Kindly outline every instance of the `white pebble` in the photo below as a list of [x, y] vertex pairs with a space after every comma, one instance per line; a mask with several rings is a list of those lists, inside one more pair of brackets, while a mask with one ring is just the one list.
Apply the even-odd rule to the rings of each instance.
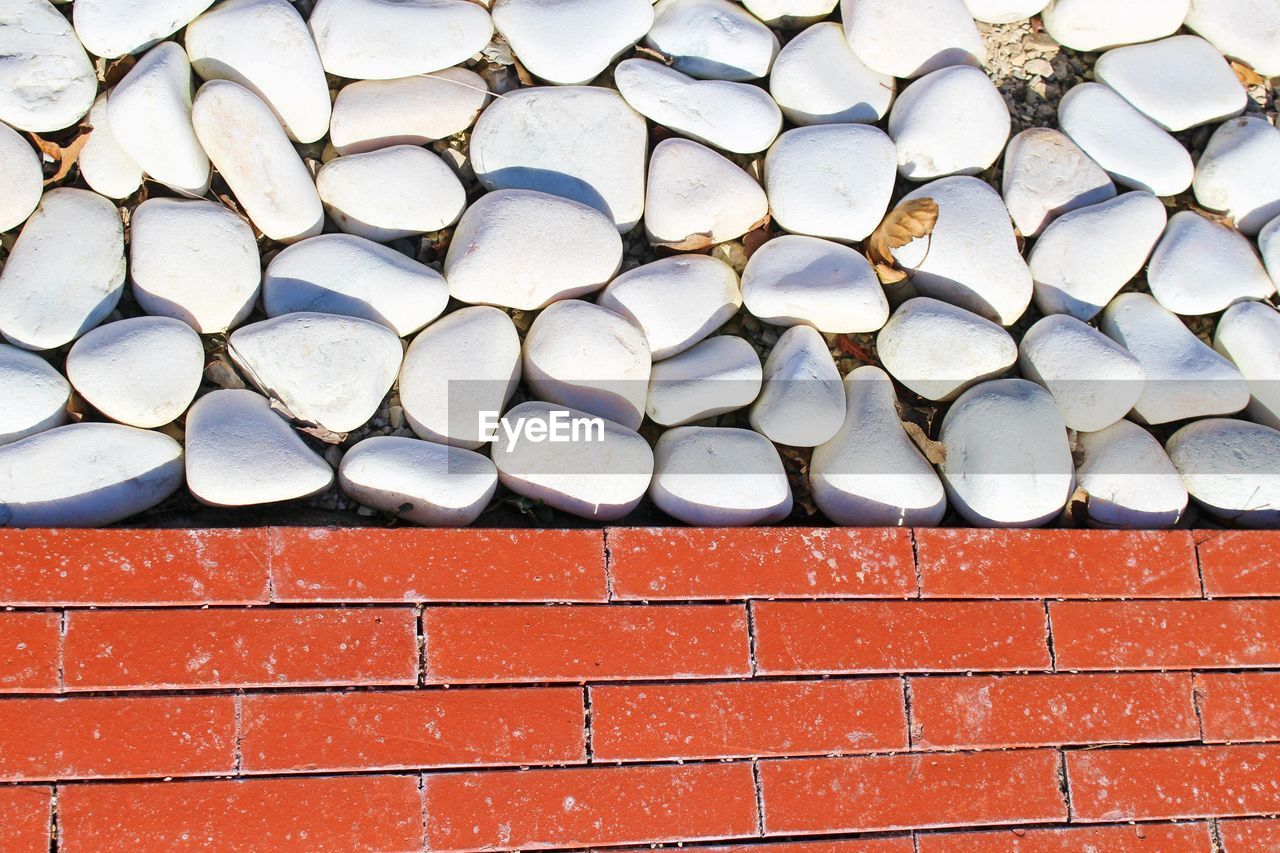
[[584, 84], [594, 79], [619, 55], [637, 43], [648, 32], [654, 21], [653, 0], [497, 0], [492, 7], [493, 22], [522, 64], [535, 76], [555, 84]]
[[654, 21], [644, 41], [648, 46], [672, 58], [674, 68], [696, 78], [747, 81], [767, 76], [780, 47], [777, 37], [763, 24], [740, 6], [727, 0], [658, 0], [654, 7]]
[[121, 146], [111, 131], [107, 107], [108, 95], [104, 92], [95, 102], [89, 113], [88, 121], [92, 129], [80, 152], [77, 163], [81, 175], [92, 190], [109, 198], [118, 199], [126, 198], [138, 190], [143, 180], [143, 170]]
[[1234, 229], [1209, 219], [1193, 211], [1185, 210], [1173, 215], [1150, 260], [1147, 277], [1151, 294], [1167, 309], [1181, 315], [1204, 315], [1216, 313], [1243, 299], [1264, 299], [1275, 293], [1275, 287], [1247, 238]]
[[838, 0], [743, 0], [743, 5], [757, 18], [770, 27], [786, 29], [795, 29], [820, 20], [828, 16], [838, 4]]
[[1174, 526], [1182, 516], [1189, 498], [1181, 477], [1162, 446], [1149, 432], [1129, 421], [1122, 420], [1103, 430], [1078, 435], [1080, 460], [1077, 470], [1078, 486], [1087, 494], [1086, 511], [1091, 523], [1101, 527], [1120, 529], [1160, 529]]
[[491, 460], [473, 451], [406, 437], [376, 436], [360, 441], [344, 455], [338, 473], [339, 484], [344, 493], [361, 504], [417, 524], [435, 527], [461, 527], [473, 523], [485, 509], [496, 491], [497, 471]]
[[893, 76], [871, 70], [853, 52], [838, 22], [817, 23], [797, 35], [784, 46], [774, 62], [769, 81], [769, 91], [788, 120], [798, 125], [858, 122], [875, 123], [888, 114], [897, 87]]
[[1269, 221], [1280, 215], [1280, 170], [1274, 166], [1280, 162], [1280, 131], [1267, 120], [1254, 116], [1230, 119], [1219, 127], [1210, 139], [1197, 165], [1193, 185], [1197, 201], [1209, 210], [1225, 212], [1235, 220], [1239, 229], [1248, 236], [1256, 236]]
[[89, 111], [97, 93], [97, 81], [93, 66], [66, 18], [46, 0], [5, 0], [5, 8], [0, 21], [0, 55], [6, 58], [0, 65], [0, 121], [19, 129], [38, 133], [59, 130], [73, 125]]
[[1190, 0], [1144, 0], [1140, 2], [1115, 2], [1111, 0], [1052, 0], [1043, 11], [1042, 18], [1046, 31], [1060, 44], [1078, 51], [1094, 51], [1162, 38], [1177, 32], [1186, 16]]
[[365, 153], [339, 157], [329, 161], [317, 173], [315, 186], [326, 211], [342, 231], [374, 241], [384, 242], [443, 229], [455, 223], [465, 209], [466, 193], [458, 177], [437, 155], [420, 147], [400, 145]]
[[923, 181], [949, 175], [976, 175], [993, 165], [1003, 151], [1011, 129], [1010, 115], [1002, 95], [982, 69], [961, 65], [937, 70], [916, 80], [901, 93], [890, 112], [888, 131], [896, 143], [899, 173], [908, 180]]
[[1144, 390], [1145, 374], [1139, 361], [1123, 347], [1084, 322], [1068, 315], [1058, 314], [1042, 318], [1026, 332], [1019, 346], [1019, 366], [1024, 377], [1040, 385], [1050, 392], [1068, 428], [1085, 432], [1102, 430], [1121, 420], [1137, 403]]
[[1040, 13], [1048, 3], [1048, 0], [964, 0], [970, 13], [976, 20], [992, 24], [1005, 24], [1028, 19]]
[[1265, 265], [1273, 281], [1280, 287], [1280, 216], [1263, 228], [1259, 236], [1258, 243]]
[[138, 53], [181, 29], [212, 5], [213, 0], [112, 0], [76, 0], [73, 10], [73, 17], [76, 34], [86, 49], [96, 56], [111, 59], [132, 53]]
[[309, 25], [325, 69], [329, 74], [354, 79], [391, 79], [433, 72], [459, 64], [477, 53], [489, 42], [493, 32], [493, 25], [485, 6], [466, 0], [317, 0], [309, 19]]
[[1217, 322], [1214, 344], [1216, 350], [1231, 359], [1249, 383], [1252, 396], [1247, 412], [1253, 420], [1280, 430], [1280, 313], [1267, 303], [1250, 301], [1237, 304], [1228, 309]]
[[1191, 496], [1211, 514], [1244, 527], [1275, 527], [1280, 525], [1280, 432], [1267, 426], [1231, 419], [1211, 418], [1187, 425], [1172, 436], [1166, 446], [1169, 456], [1178, 469]]
[[896, 379], [910, 390], [927, 399], [941, 401], [953, 399], [966, 389], [978, 383], [1001, 375], [1014, 365], [1018, 354], [1017, 347], [1009, 333], [997, 324], [964, 309], [928, 297], [918, 297], [901, 304], [877, 336], [877, 351], [884, 368]]
[[854, 52], [872, 69], [896, 77], [907, 78], [918, 77], [948, 66], [963, 64], [980, 65], [987, 59], [984, 44], [963, 0], [841, 0], [841, 14], [845, 33]]
[[1108, 174], [1063, 133], [1047, 128], [1031, 128], [1015, 136], [1009, 143], [1003, 166], [1002, 193], [1014, 223], [1024, 236], [1036, 236], [1054, 219], [1069, 211], [1107, 201], [1116, 196], [1116, 189]]
[[1264, 77], [1280, 76], [1280, 7], [1271, 0], [1193, 0], [1184, 25], [1206, 39], [1224, 54], [1242, 60]]
[[1177, 36], [1156, 42], [1113, 49], [1100, 57], [1095, 67], [1096, 78], [1116, 91], [1137, 109], [1166, 130], [1176, 132], [1238, 115], [1245, 109], [1248, 99], [1246, 90], [1221, 54], [1207, 42], [1197, 36]]
[[668, 430], [658, 440], [654, 449], [655, 465], [650, 497], [658, 508], [685, 524], [714, 527], [744, 526], [779, 522], [790, 514], [793, 503], [789, 482], [776, 448], [763, 436], [746, 429], [687, 426]]
[[742, 281], [743, 301], [750, 313], [767, 323], [780, 326], [809, 325], [824, 333], [864, 333], [879, 330], [889, 318], [889, 305], [878, 278], [864, 255], [844, 245], [814, 237], [784, 234], [767, 242], [752, 255], [743, 272]]
[[646, 194], [645, 230], [650, 243], [682, 250], [696, 250], [739, 237], [762, 223], [768, 214], [768, 201], [764, 191], [754, 179], [731, 161], [699, 143], [678, 138], [669, 138], [655, 146], [650, 160]]
[[340, 155], [356, 154], [401, 144], [420, 145], [464, 131], [472, 125], [489, 99], [487, 84], [481, 76], [465, 68], [457, 67], [423, 75], [387, 80], [355, 81], [342, 88], [334, 101], [329, 134], [331, 143]]
[[7, 231], [21, 225], [31, 214], [39, 203], [43, 190], [43, 174], [40, 156], [24, 138], [6, 124], [0, 124], [0, 232]]
[[845, 398], [839, 372], [822, 335], [810, 326], [798, 325], [787, 329], [778, 339], [764, 364], [762, 390], [751, 409], [749, 418], [752, 428], [780, 444], [796, 447], [814, 447], [831, 439], [841, 427], [845, 416]]
[[763, 379], [762, 364], [753, 347], [745, 339], [730, 335], [712, 337], [677, 355], [654, 363], [651, 372], [646, 410], [650, 419], [663, 426], [678, 426], [738, 410], [752, 404], [759, 395]]
[[70, 416], [66, 408], [71, 390], [69, 383], [50, 364], [37, 354], [5, 344], [0, 344], [0, 398], [6, 401], [0, 409], [0, 445], [5, 445], [68, 422]]

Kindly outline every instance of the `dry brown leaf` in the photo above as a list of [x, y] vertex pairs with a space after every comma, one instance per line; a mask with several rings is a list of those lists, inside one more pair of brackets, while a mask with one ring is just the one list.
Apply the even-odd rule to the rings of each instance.
[[889, 212], [867, 241], [867, 254], [883, 283], [897, 283], [907, 276], [899, 267], [893, 251], [913, 241], [931, 235], [936, 224], [939, 212], [938, 204], [932, 198], [922, 198], [903, 203]]
[[325, 443], [333, 445], [341, 445], [347, 438], [347, 434], [334, 432], [318, 425], [302, 425], [300, 424], [295, 426], [299, 431], [312, 436]]
[[929, 462], [936, 465], [941, 464], [946, 461], [946, 453], [945, 446], [940, 442], [930, 439], [923, 429], [917, 424], [910, 421], [902, 421], [902, 425], [909, 436]]
[[900, 284], [908, 278], [908, 274], [904, 271], [896, 267], [887, 265], [882, 263], [876, 263], [874, 269], [882, 285], [889, 285]]
[[852, 355], [869, 364], [874, 364], [875, 360], [870, 354], [856, 343], [846, 334], [841, 334], [836, 337], [836, 344], [840, 352], [846, 355]]
[[44, 180], [44, 185], [48, 186], [64, 179], [77, 160], [82, 149], [89, 137], [91, 126], [85, 124], [80, 126], [75, 137], [66, 146], [45, 139], [34, 133], [29, 133], [30, 137], [41, 153], [57, 164], [57, 168], [52, 176]]
[[663, 247], [682, 252], [694, 252], [706, 249], [713, 245], [711, 233], [703, 232], [690, 235], [678, 242], [654, 243], [655, 246]]
[[136, 64], [137, 58], [131, 53], [107, 62], [102, 75], [105, 88], [109, 88], [117, 84], [132, 68]]
[[741, 238], [745, 254], [748, 259], [762, 246], [772, 238], [765, 226], [751, 231], [747, 233]]
[[1268, 83], [1267, 79], [1245, 63], [1233, 60], [1229, 64], [1244, 87], [1260, 86], [1265, 87]]
[[1088, 504], [1091, 496], [1084, 487], [1077, 487], [1070, 498], [1063, 514], [1074, 526], [1079, 527], [1087, 526], [1088, 518]]

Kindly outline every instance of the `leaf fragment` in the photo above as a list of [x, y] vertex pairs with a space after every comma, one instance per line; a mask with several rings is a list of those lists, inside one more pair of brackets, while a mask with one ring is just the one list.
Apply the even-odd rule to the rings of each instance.
[[946, 459], [946, 450], [944, 444], [929, 438], [923, 429], [917, 424], [910, 421], [902, 421], [902, 426], [917, 447], [930, 463], [936, 465], [942, 464]]
[[1266, 87], [1268, 82], [1266, 78], [1260, 74], [1247, 64], [1234, 60], [1230, 62], [1230, 66], [1242, 84], [1247, 88], [1257, 86]]
[[867, 254], [883, 284], [899, 283], [907, 277], [894, 255], [894, 251], [914, 241], [931, 235], [937, 222], [939, 207], [932, 198], [921, 198], [902, 203], [888, 213], [867, 241]]

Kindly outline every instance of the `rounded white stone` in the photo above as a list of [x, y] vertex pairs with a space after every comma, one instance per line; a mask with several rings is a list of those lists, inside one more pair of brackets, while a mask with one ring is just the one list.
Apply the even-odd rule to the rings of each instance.
[[324, 211], [311, 176], [269, 107], [250, 91], [232, 81], [216, 80], [204, 84], [197, 94], [192, 111], [192, 119], [200, 142], [254, 225], [270, 239], [290, 243], [320, 233], [324, 218]]
[[556, 84], [584, 84], [594, 79], [619, 55], [637, 43], [648, 32], [654, 21], [653, 0], [497, 0], [492, 9], [493, 22], [522, 64], [535, 76]]
[[864, 333], [879, 330], [889, 318], [889, 305], [878, 278], [864, 255], [844, 245], [814, 237], [795, 235], [783, 235], [765, 243], [751, 256], [742, 274], [743, 303], [753, 315], [767, 323], [780, 326], [809, 325], [824, 333]]
[[1235, 522], [1243, 527], [1274, 527], [1280, 524], [1280, 432], [1270, 427], [1232, 419], [1212, 418], [1187, 425], [1172, 436], [1166, 446], [1170, 458], [1179, 471], [1191, 496], [1212, 515]]
[[328, 132], [330, 116], [329, 90], [320, 59], [305, 21], [288, 0], [223, 0], [219, 5], [194, 20], [185, 31], [185, 46], [195, 72], [205, 80], [226, 79], [238, 83], [253, 92], [271, 108], [291, 139], [305, 143], [317, 141]]
[[1264, 299], [1275, 293], [1275, 287], [1247, 238], [1234, 229], [1209, 219], [1193, 211], [1184, 210], [1173, 215], [1150, 260], [1147, 276], [1151, 294], [1167, 309], [1181, 315], [1199, 315], [1217, 313], [1237, 302], [1247, 299]]
[[406, 437], [376, 436], [360, 441], [344, 455], [338, 471], [339, 484], [344, 493], [361, 504], [417, 524], [436, 527], [461, 527], [473, 523], [485, 509], [496, 491], [498, 472], [490, 459], [473, 451]]
[[1014, 224], [1024, 236], [1036, 236], [1054, 219], [1069, 211], [1107, 201], [1116, 196], [1116, 188], [1107, 173], [1062, 132], [1046, 128], [1031, 128], [1013, 137], [1009, 143], [1003, 164], [1002, 193]]
[[486, 412], [499, 416], [513, 393], [521, 376], [521, 341], [512, 319], [501, 310], [487, 306], [473, 306], [454, 311], [429, 326], [416, 337], [406, 352], [399, 380], [399, 398], [407, 421], [416, 434], [423, 439], [471, 449], [479, 448], [486, 440], [480, 423]]
[[631, 270], [617, 277], [599, 294], [597, 304], [628, 319], [643, 331], [653, 360], [664, 359], [684, 351], [711, 334], [737, 313], [743, 302], [737, 274], [730, 265], [716, 258], [702, 255], [679, 255], [658, 260]]
[[1210, 139], [1197, 165], [1193, 185], [1197, 201], [1206, 208], [1227, 213], [1234, 219], [1242, 232], [1255, 237], [1269, 221], [1280, 215], [1280, 170], [1274, 167], [1280, 160], [1280, 130], [1264, 119], [1254, 116], [1230, 119], [1219, 127]]
[[986, 59], [985, 46], [963, 0], [841, 0], [841, 14], [845, 34], [854, 52], [871, 68], [882, 73], [904, 78], [918, 77], [948, 66], [963, 64], [981, 65]]
[[1244, 61], [1264, 77], [1280, 76], [1280, 7], [1271, 0], [1192, 0], [1185, 22], [1186, 26], [1206, 39], [1225, 55]]
[[0, 526], [21, 527], [98, 527], [114, 523], [151, 508], [175, 494], [183, 483], [183, 449], [175, 439], [163, 434], [110, 423], [76, 423], [52, 429], [0, 448]]
[[1140, 3], [1118, 3], [1111, 0], [1052, 0], [1042, 12], [1042, 20], [1046, 30], [1060, 44], [1078, 51], [1094, 51], [1162, 38], [1177, 32], [1186, 16], [1190, 0], [1146, 0]]
[[931, 197], [938, 205], [940, 214], [930, 237], [917, 239], [895, 251], [895, 256], [904, 269], [911, 271], [911, 280], [919, 294], [951, 303], [1006, 326], [1012, 325], [1022, 316], [1030, 302], [1033, 290], [1031, 274], [1019, 250], [1018, 243], [1006, 209], [998, 193], [983, 181], [972, 177], [950, 177], [922, 186], [906, 196], [902, 202]]
[[736, 238], [760, 224], [768, 214], [768, 200], [763, 189], [753, 178], [731, 161], [699, 143], [678, 138], [669, 138], [656, 145], [650, 159], [646, 195], [645, 230], [650, 243], [685, 250], [695, 250]]
[[1230, 358], [1248, 382], [1252, 396], [1247, 412], [1253, 420], [1280, 430], [1280, 314], [1266, 302], [1243, 302], [1230, 307], [1218, 321], [1214, 343], [1215, 349]]
[[[484, 195], [468, 208], [455, 229], [445, 260], [444, 273], [453, 297], [463, 302], [489, 304], [526, 310], [539, 309], [554, 301], [584, 295], [600, 289], [617, 273], [622, 261], [622, 240], [612, 221], [588, 205], [539, 192], [524, 190], [498, 190]], [[573, 235], [571, 244], [566, 246], [565, 235]]]
[[1245, 109], [1248, 99], [1246, 90], [1221, 54], [1205, 40], [1195, 36], [1176, 36], [1155, 42], [1113, 49], [1101, 56], [1095, 66], [1096, 78], [1116, 91], [1138, 110], [1164, 129], [1175, 132], [1239, 115]]
[[490, 190], [517, 189], [539, 191], [588, 205], [608, 216], [622, 233], [632, 229], [644, 213], [644, 164], [647, 147], [646, 121], [615, 91], [598, 87], [533, 87], [510, 92], [487, 108], [472, 130], [470, 149], [471, 164], [480, 183]]
[[769, 91], [787, 119], [798, 125], [859, 122], [875, 123], [888, 114], [896, 89], [894, 77], [871, 70], [852, 51], [839, 23], [827, 22], [813, 25], [790, 40], [777, 56], [769, 79]]
[[89, 52], [99, 57], [114, 58], [127, 54], [140, 52], [181, 29], [212, 5], [213, 0], [112, 0], [76, 0], [72, 11], [76, 35]]
[[654, 363], [651, 372], [646, 410], [650, 419], [663, 426], [677, 426], [735, 411], [753, 403], [759, 394], [763, 379], [762, 364], [753, 347], [745, 339], [730, 335], [712, 337], [673, 357]]
[[880, 129], [865, 125], [830, 125], [795, 129], [784, 132], [772, 146], [765, 159], [764, 178], [770, 209], [777, 224], [786, 231], [848, 242], [861, 241], [872, 233], [882, 220], [890, 202], [896, 178], [896, 150], [892, 140]]
[[675, 69], [696, 78], [747, 81], [766, 76], [780, 48], [779, 40], [767, 27], [740, 6], [727, 0], [659, 0], [654, 6], [654, 22], [644, 39], [647, 45], [671, 58]]
[[39, 204], [43, 190], [43, 171], [40, 157], [26, 140], [9, 126], [0, 123], [0, 232], [7, 231], [20, 225], [26, 220]]
[[72, 387], [47, 361], [38, 355], [6, 344], [0, 344], [0, 398], [5, 400], [5, 406], [0, 409], [0, 445], [4, 445], [67, 423], [70, 417], [66, 408]]
[[261, 268], [256, 239], [244, 219], [224, 206], [210, 201], [155, 198], [146, 200], [135, 209], [131, 220], [130, 275], [134, 297], [147, 313], [180, 319], [201, 334], [221, 333], [243, 321], [252, 310], [259, 291]]
[[418, 145], [457, 134], [471, 126], [489, 99], [487, 83], [481, 76], [465, 68], [457, 67], [423, 75], [387, 80], [354, 81], [340, 90], [333, 104], [329, 139], [340, 155], [356, 154], [400, 144]]
[[789, 29], [795, 29], [820, 20], [828, 16], [838, 4], [838, 0], [743, 0], [743, 5], [757, 18], [770, 27]]
[[1122, 420], [1102, 430], [1078, 435], [1078, 446], [1081, 460], [1077, 468], [1077, 484], [1086, 494], [1086, 512], [1091, 523], [1102, 527], [1122, 529], [1155, 529], [1172, 527], [1178, 522], [1187, 505], [1188, 495], [1180, 475], [1160, 443], [1145, 429], [1129, 421]]
[[121, 148], [151, 178], [186, 196], [199, 197], [207, 194], [210, 184], [210, 160], [193, 126], [193, 112], [191, 68], [184, 48], [173, 42], [162, 42], [143, 55], [111, 92], [107, 105], [107, 113], [112, 134]]
[[814, 449], [809, 471], [809, 482], [815, 504], [830, 519], [838, 525], [883, 527], [894, 526], [927, 527], [939, 524], [947, 510], [945, 491], [937, 474], [904, 430], [896, 404], [896, 397], [891, 379], [882, 369], [869, 365], [858, 368], [845, 377], [846, 415], [842, 428], [831, 440]]
[[62, 346], [99, 324], [114, 310], [122, 293], [125, 276], [123, 229], [118, 211], [110, 201], [87, 190], [56, 187], [45, 194], [37, 210], [27, 220], [0, 273], [0, 332], [11, 343], [27, 349], [44, 350]]
[[997, 24], [1005, 24], [1028, 19], [1040, 13], [1047, 4], [1049, 0], [965, 0], [966, 7], [975, 19], [986, 23]]
[[328, 234], [314, 237], [287, 247], [271, 260], [263, 277], [263, 306], [269, 318], [302, 311], [345, 315], [378, 322], [403, 337], [416, 332], [441, 314], [448, 303], [448, 285], [438, 272], [386, 246], [349, 234]]
[[1017, 361], [1017, 346], [1007, 331], [991, 321], [956, 306], [927, 297], [915, 297], [899, 306], [877, 337], [877, 353], [885, 369], [896, 379], [913, 392], [927, 399], [938, 401], [953, 399], [966, 389], [978, 383], [1005, 373]]
[[248, 506], [304, 498], [325, 491], [333, 482], [333, 471], [271, 407], [267, 399], [249, 390], [215, 390], [203, 396], [192, 405], [185, 420], [186, 476], [189, 490], [201, 502], [216, 506]]
[[1053, 397], [1068, 428], [1085, 432], [1097, 431], [1113, 425], [1131, 411], [1143, 393], [1145, 374], [1139, 361], [1121, 346], [1084, 322], [1063, 313], [1042, 318], [1027, 331], [1019, 345], [1019, 366], [1024, 377], [1046, 388]]
[[325, 209], [341, 230], [373, 241], [384, 242], [443, 229], [456, 222], [465, 208], [467, 194], [456, 174], [434, 153], [416, 146], [400, 145], [365, 153], [339, 157], [329, 161], [317, 173], [315, 186]]
[[143, 178], [142, 169], [120, 145], [110, 128], [107, 105], [108, 95], [104, 92], [95, 102], [89, 113], [88, 121], [93, 128], [83, 146], [77, 159], [80, 174], [91, 189], [109, 198], [122, 199], [131, 195], [140, 188]]
[[714, 527], [745, 526], [778, 522], [790, 515], [793, 504], [790, 486], [777, 449], [762, 435], [746, 429], [687, 426], [668, 430], [658, 440], [654, 449], [655, 465], [649, 495], [658, 508], [685, 524]]
[[307, 312], [298, 312], [247, 325], [236, 330], [228, 339], [228, 352], [250, 380], [265, 393], [279, 400], [292, 416], [338, 433], [349, 432], [365, 424], [375, 413], [400, 371], [403, 350], [398, 336], [382, 325], [358, 318]]
[[[650, 485], [654, 464], [653, 451], [639, 434], [616, 423], [546, 402], [530, 401], [512, 408], [503, 418], [492, 452], [500, 482], [512, 491], [568, 513], [597, 521], [618, 520], [636, 508]], [[540, 434], [549, 437], [538, 441], [530, 436]], [[568, 440], [552, 440], [553, 435], [564, 435]]]
[[1074, 468], [1065, 426], [1051, 396], [1039, 386], [1023, 379], [1003, 379], [984, 383], [967, 391], [948, 409], [939, 434], [947, 455], [939, 468], [952, 506], [971, 524], [981, 527], [1038, 527], [1054, 519], [1064, 508], [1074, 489]]
[[336, 76], [357, 79], [392, 79], [437, 71], [459, 64], [480, 51], [489, 41], [493, 33], [493, 25], [486, 7], [466, 0], [317, 0], [309, 19], [309, 25], [325, 70]]
[[1237, 368], [1227, 359], [1202, 342], [1172, 313], [1163, 308], [1148, 294], [1126, 293], [1116, 297], [1101, 315], [1100, 330], [1122, 345], [1139, 360], [1146, 377], [1143, 393], [1132, 411], [1145, 423], [1154, 425], [1198, 417], [1230, 414], [1243, 410], [1250, 400], [1249, 386]]
[[1258, 242], [1265, 266], [1274, 282], [1280, 287], [1280, 216], [1265, 226], [1259, 236]]
[[840, 376], [827, 345], [821, 334], [810, 326], [798, 325], [787, 329], [778, 339], [764, 364], [762, 389], [750, 411], [749, 420], [752, 428], [780, 444], [796, 447], [814, 447], [831, 439], [841, 427], [845, 416], [845, 398]]
[[949, 175], [976, 175], [993, 165], [1003, 151], [1011, 129], [1011, 118], [1003, 98], [991, 80], [981, 69], [964, 64], [941, 69], [917, 79], [900, 94], [890, 113], [888, 130], [896, 145], [899, 173], [908, 180], [921, 181]]
[[1123, 194], [1112, 200], [1068, 213], [1051, 223], [1038, 238], [1030, 253], [1029, 265], [1034, 281], [1034, 299], [1039, 310], [1046, 314], [1068, 314], [1084, 321], [1094, 318], [1119, 291], [1141, 271], [1167, 224], [1167, 215], [1163, 202], [1149, 193], [1137, 191]]
[[73, 125], [89, 111], [97, 93], [97, 81], [93, 66], [66, 18], [46, 0], [7, 0], [0, 20], [0, 56], [7, 57], [0, 65], [0, 121], [22, 130], [41, 132], [59, 130]]

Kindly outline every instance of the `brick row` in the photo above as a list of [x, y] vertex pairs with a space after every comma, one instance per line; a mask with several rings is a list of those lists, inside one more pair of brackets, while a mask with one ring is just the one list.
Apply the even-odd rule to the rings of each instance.
[[1280, 531], [1203, 531], [1197, 548], [1206, 594], [1210, 596], [1280, 596]]
[[1135, 850], [1153, 853], [1217, 853], [1210, 825], [1204, 822], [1175, 824], [1155, 824], [989, 830], [965, 832], [924, 832], [916, 834], [916, 853], [1081, 853], [1128, 853]]
[[52, 789], [48, 787], [0, 787], [0, 849], [8, 853], [48, 853], [51, 846]]

